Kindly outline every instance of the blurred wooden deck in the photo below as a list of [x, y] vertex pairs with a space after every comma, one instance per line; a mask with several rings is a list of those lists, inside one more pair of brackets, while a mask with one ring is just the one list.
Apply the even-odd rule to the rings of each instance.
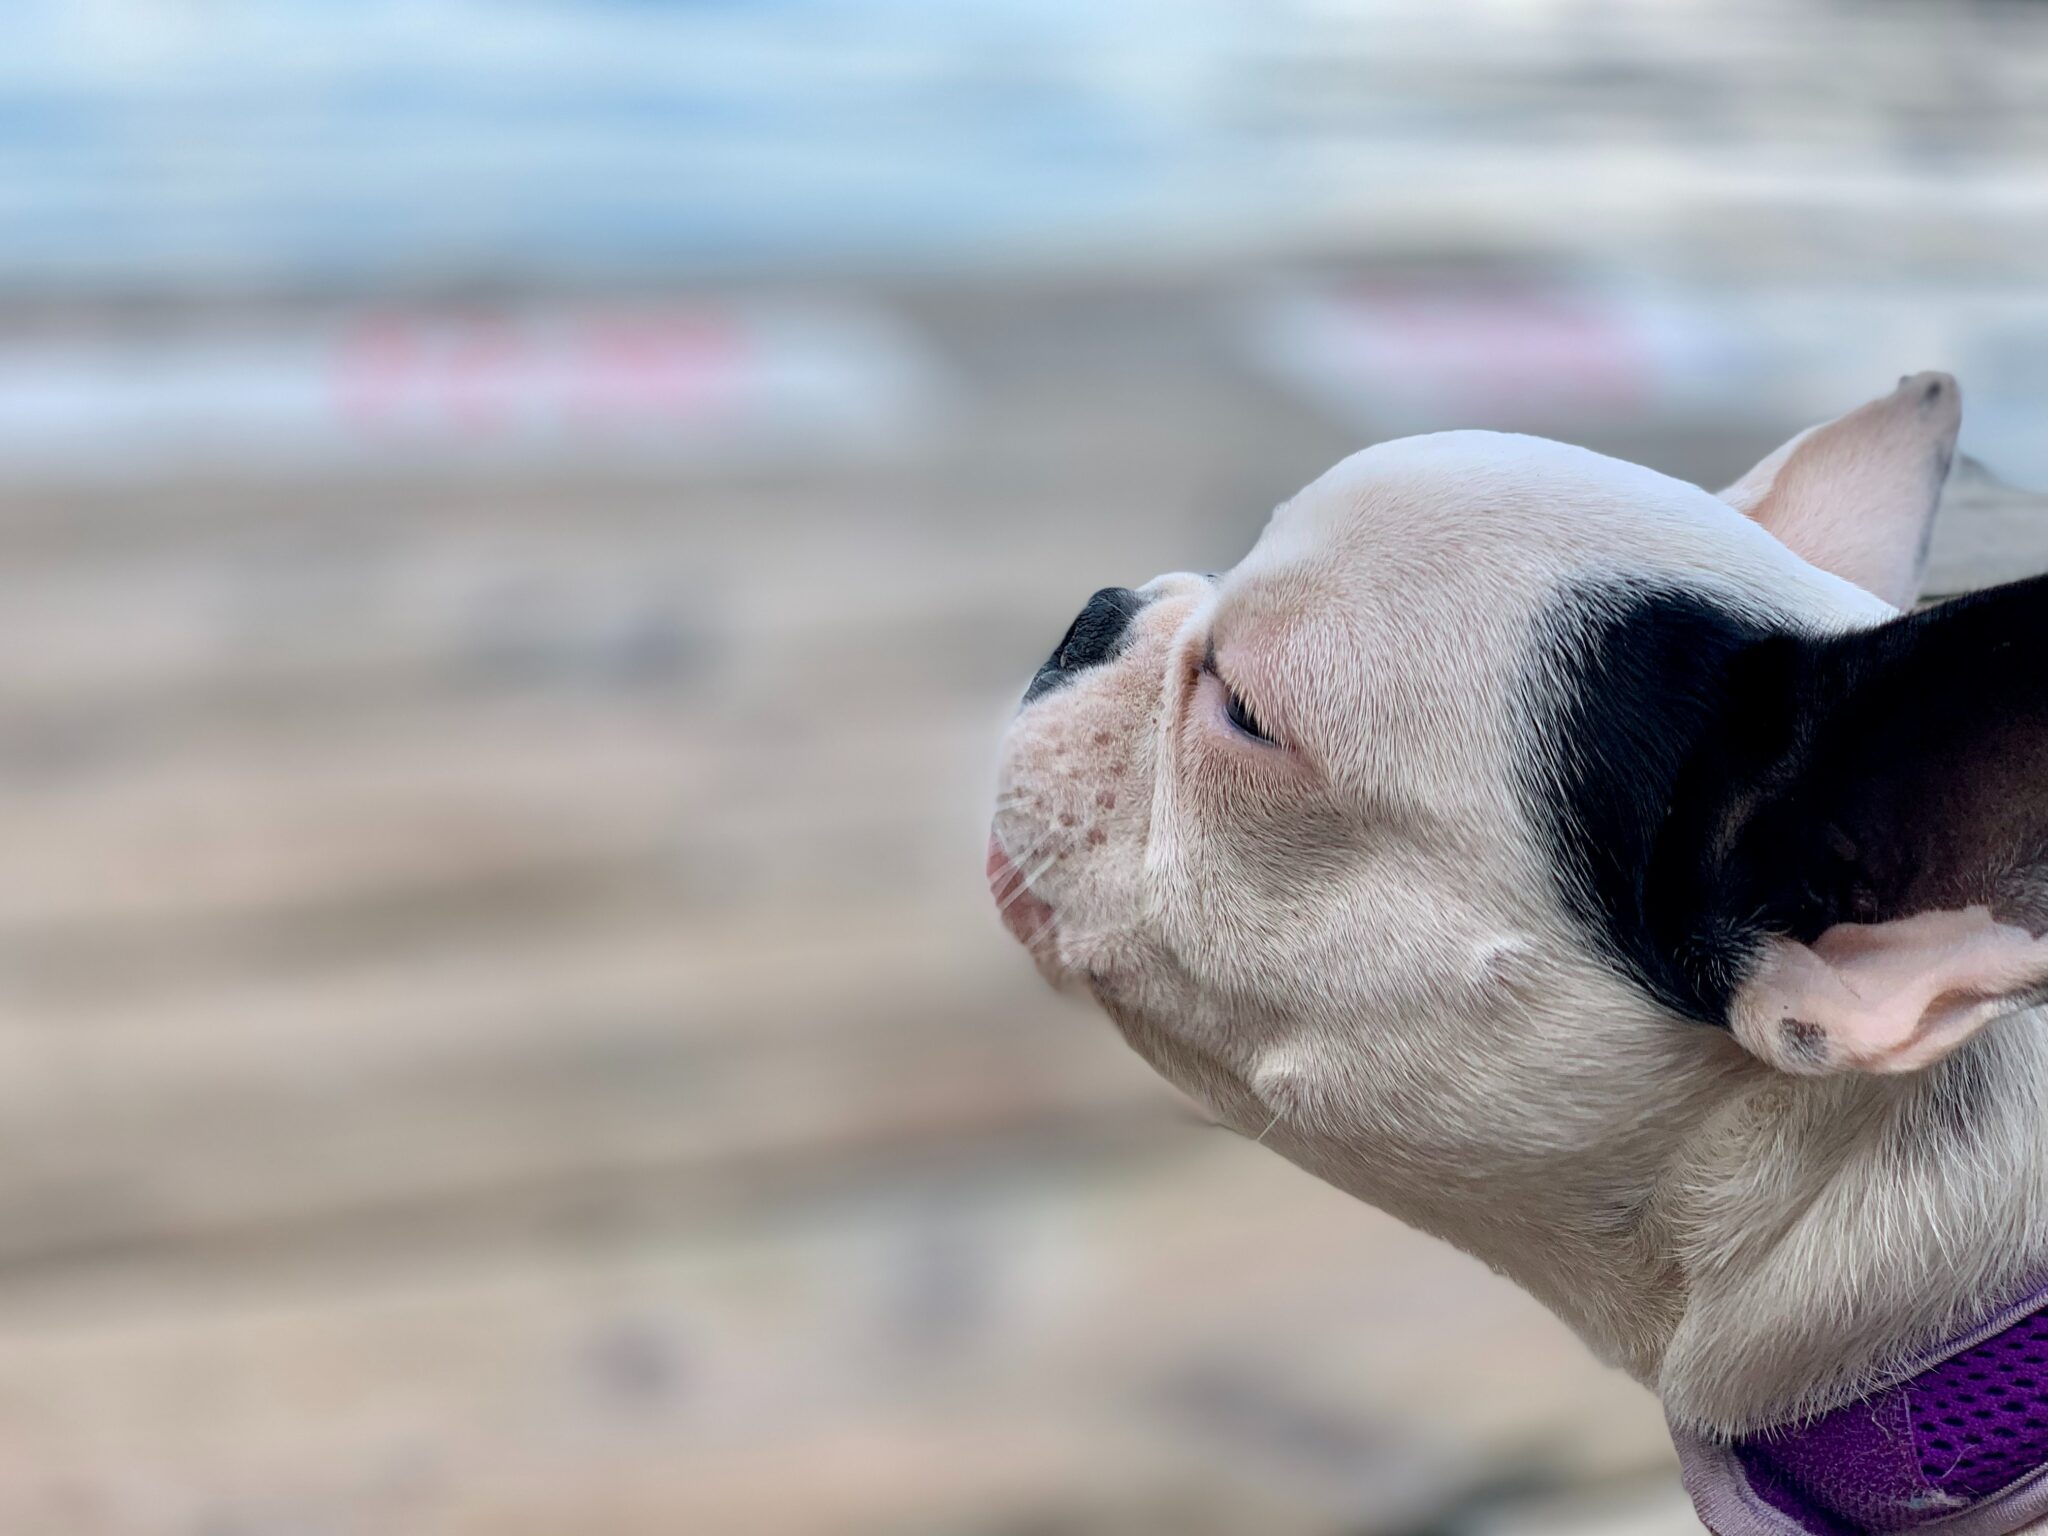
[[[910, 460], [783, 476], [407, 479], [6, 491], [0, 505], [0, 1353], [0, 1528], [13, 1536], [490, 1533], [1513, 1531], [1517, 1500], [1666, 1486], [1655, 1406], [1494, 1277], [1197, 1121], [1084, 1010], [1045, 995], [988, 915], [978, 865], [992, 742], [1017, 687], [1080, 597], [1100, 582], [1235, 560], [1272, 504], [1355, 444], [1213, 353], [1180, 299], [1101, 310], [1070, 296], [1039, 310], [929, 301], [915, 315], [970, 384], [943, 441]], [[2032, 502], [1969, 490], [1937, 546], [1944, 587], [2048, 567], [2048, 520]], [[1633, 445], [1662, 468], [1730, 479], [1769, 438]]]

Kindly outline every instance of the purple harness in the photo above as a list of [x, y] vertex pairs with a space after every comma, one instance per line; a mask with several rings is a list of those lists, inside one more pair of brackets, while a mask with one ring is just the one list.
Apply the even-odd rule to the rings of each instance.
[[1711, 1441], [1673, 1425], [1687, 1486], [1701, 1519], [1716, 1536], [1863, 1536], [1867, 1533], [1928, 1532], [1946, 1536], [2001, 1536], [2048, 1515], [2048, 1287], [2010, 1305], [1982, 1326], [1920, 1359], [1913, 1375], [1811, 1421], [1775, 1428], [1729, 1442]]

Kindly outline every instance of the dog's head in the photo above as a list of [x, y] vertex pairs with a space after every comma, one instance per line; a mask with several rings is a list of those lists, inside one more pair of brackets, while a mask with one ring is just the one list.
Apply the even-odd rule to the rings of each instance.
[[1012, 927], [1052, 977], [1083, 981], [1152, 1063], [1240, 1128], [1398, 1208], [1412, 1180], [1491, 1179], [1523, 1153], [1554, 1158], [1617, 1075], [1652, 1074], [1676, 1058], [1746, 1072], [1730, 1036], [1767, 1067], [1801, 1075], [1915, 1070], [2048, 983], [2039, 751], [2048, 748], [2048, 603], [2028, 585], [1901, 619], [1916, 596], [1960, 414], [1954, 381], [1920, 374], [1883, 399], [1794, 439], [1721, 496], [1597, 454], [1529, 438], [1463, 431], [1386, 443], [1349, 458], [1278, 510], [1247, 559], [1223, 575], [1176, 574], [1095, 594], [1032, 684], [1004, 742], [989, 875]]

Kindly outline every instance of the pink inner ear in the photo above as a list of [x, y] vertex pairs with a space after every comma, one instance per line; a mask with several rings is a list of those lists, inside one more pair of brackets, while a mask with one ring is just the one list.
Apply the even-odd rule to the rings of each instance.
[[1881, 924], [1838, 924], [1808, 946], [1786, 938], [1771, 941], [1756, 972], [1737, 994], [1729, 1012], [1736, 1036], [1752, 1053], [1786, 1071], [1807, 1074], [1852, 1070], [1889, 1073], [1917, 1070], [1945, 1056], [1992, 1019], [2021, 1005], [2030, 991], [2048, 978], [2048, 938], [2036, 939], [2023, 928], [1998, 922], [1986, 907], [1933, 911]]
[[1927, 527], [1935, 512], [1960, 425], [1960, 393], [1950, 376], [1927, 372], [1907, 378], [1889, 395], [1795, 437], [1722, 493], [1722, 498], [1760, 523], [1802, 557], [1901, 608], [1910, 607], [1918, 594], [1924, 567]]

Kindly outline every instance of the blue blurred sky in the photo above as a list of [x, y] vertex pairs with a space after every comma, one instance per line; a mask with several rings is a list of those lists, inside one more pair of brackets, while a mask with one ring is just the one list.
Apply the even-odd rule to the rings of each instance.
[[0, 69], [0, 277], [228, 281], [671, 270], [989, 255], [1013, 241], [1040, 243], [1165, 228], [1228, 196], [1208, 74], [1249, 11], [1201, 3], [933, 3], [929, 0], [736, 0], [398, 4], [389, 0], [257, 5], [128, 0], [19, 0], [3, 9], [9, 40]]
[[1020, 264], [1110, 261], [1154, 271], [1237, 251], [1597, 248], [1645, 262], [1870, 266], [1897, 273], [1964, 258], [1974, 271], [2031, 267], [2017, 243], [2048, 234], [2048, 53], [2041, 7], [1492, 0], [1456, 7], [1388, 0], [484, 0], [14, 0], [0, 11], [0, 283], [158, 288]]

